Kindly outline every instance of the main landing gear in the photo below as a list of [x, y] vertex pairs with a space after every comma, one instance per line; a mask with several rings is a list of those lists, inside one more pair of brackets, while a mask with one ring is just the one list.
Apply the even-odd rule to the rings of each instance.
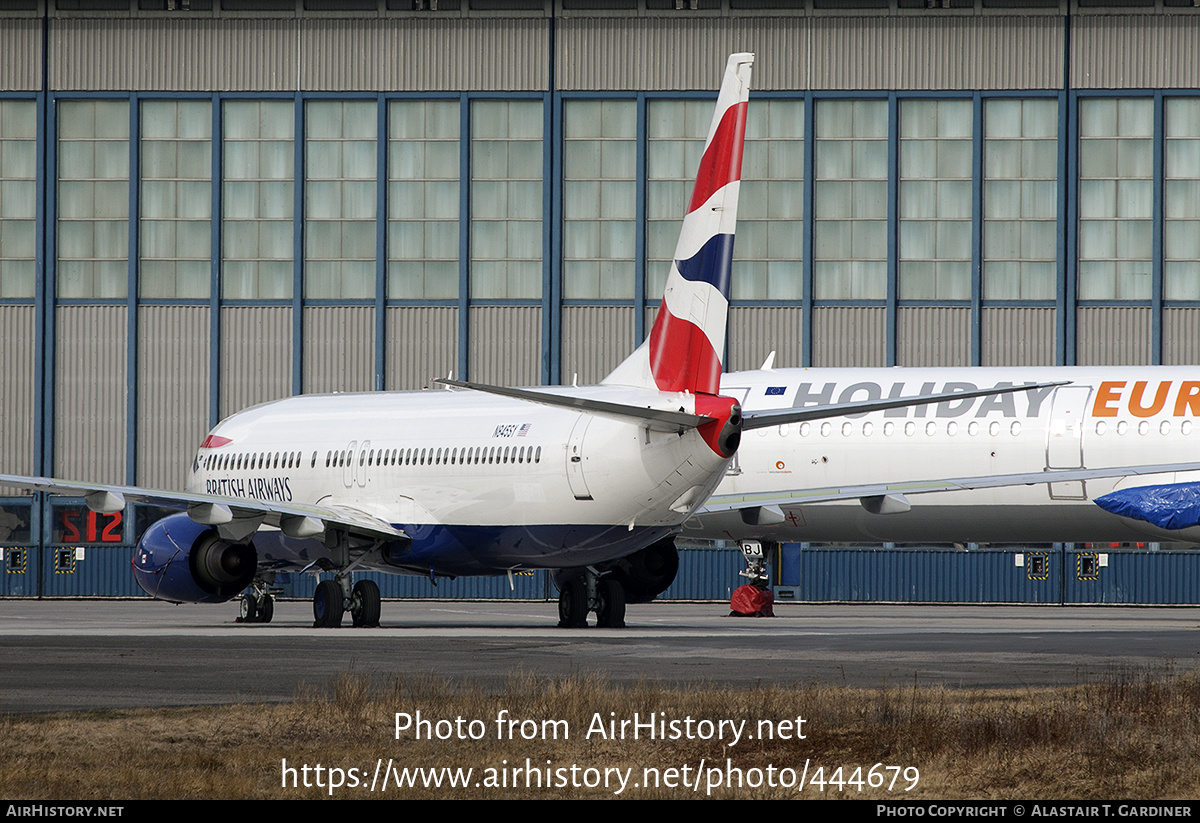
[[626, 599], [624, 585], [610, 576], [600, 576], [589, 568], [583, 574], [572, 577], [561, 584], [559, 596], [559, 628], [586, 628], [588, 611], [594, 611], [597, 617], [596, 626], [600, 628], [625, 628]]
[[367, 579], [360, 580], [351, 587], [349, 575], [338, 575], [332, 580], [324, 580], [319, 583], [313, 598], [314, 628], [337, 628], [341, 626], [344, 612], [350, 612], [353, 627], [371, 628], [379, 626], [381, 597], [378, 586], [374, 581]]
[[270, 623], [273, 617], [274, 609], [274, 596], [267, 582], [261, 579], [255, 579], [251, 584], [251, 590], [243, 594], [241, 601], [240, 615], [235, 621], [241, 623]]

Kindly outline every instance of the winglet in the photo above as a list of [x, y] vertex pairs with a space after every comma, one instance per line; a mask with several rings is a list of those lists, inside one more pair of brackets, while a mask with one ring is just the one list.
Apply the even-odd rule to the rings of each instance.
[[601, 382], [678, 391], [718, 394], [730, 293], [730, 279], [751, 69], [755, 55], [740, 52], [729, 57], [692, 195], [682, 226], [660, 308], [647, 341]]

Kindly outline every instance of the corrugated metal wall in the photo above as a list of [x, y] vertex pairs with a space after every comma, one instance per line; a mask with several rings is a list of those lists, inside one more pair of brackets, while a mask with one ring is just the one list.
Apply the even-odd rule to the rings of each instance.
[[485, 19], [304, 19], [301, 25], [301, 88], [319, 90], [473, 90], [488, 91], [547, 90], [549, 79], [549, 25], [546, 19], [493, 17]]
[[1073, 17], [1071, 39], [1071, 83], [1073, 87], [1089, 89], [1153, 88], [1191, 88], [1200, 86], [1200, 19], [1193, 11], [1181, 9], [1176, 15], [1165, 9], [1157, 14], [1117, 15], [1082, 15]]
[[48, 69], [51, 90], [156, 90], [289, 91], [297, 88], [297, 20], [252, 18], [188, 19], [141, 18], [131, 19], [69, 17], [50, 20], [50, 55]]
[[1093, 576], [1081, 574], [1080, 562], [1083, 557], [1091, 556], [1097, 558], [1101, 551], [1065, 552], [1064, 571], [1065, 584], [1064, 601], [1070, 603], [1140, 604], [1149, 603], [1176, 604], [1194, 604], [1200, 601], [1200, 552], [1180, 551], [1162, 551], [1149, 553], [1120, 551], [1106, 553], [1106, 566], [1097, 566]]
[[[43, 596], [56, 597], [127, 597], [144, 595], [130, 572], [130, 551], [128, 547], [88, 546], [83, 548], [81, 558], [77, 548], [58, 549], [49, 547], [43, 549], [41, 592]], [[54, 562], [56, 552], [66, 550], [74, 555], [68, 563], [58, 564]]]
[[[178, 20], [155, 17], [135, 19], [67, 17], [51, 19], [50, 85], [53, 89], [190, 90], [200, 89], [280, 91], [303, 90], [545, 90], [549, 79], [549, 27], [546, 20], [534, 18], [438, 19], [223, 18]], [[30, 53], [23, 40], [14, 38], [17, 55]], [[41, 59], [22, 70], [37, 72]], [[0, 61], [8, 62], [6, 53], [0, 51]]]
[[[1195, 604], [1200, 602], [1200, 551], [1113, 551], [1060, 545], [1022, 549], [973, 549], [966, 551], [933, 548], [873, 549], [830, 547], [802, 548], [801, 544], [784, 544], [780, 549], [778, 586], [787, 587], [790, 598], [798, 601], [1104, 604]], [[1043, 574], [1032, 573], [1030, 555], [1041, 554], [1046, 563]]]
[[290, 396], [292, 392], [292, 310], [288, 307], [260, 306], [237, 306], [221, 308], [219, 408], [221, 418], [251, 405]]
[[812, 342], [813, 355], [812, 365], [825, 367], [842, 366], [864, 367], [885, 366], [887, 353], [886, 340], [887, 310], [882, 307], [838, 307], [814, 307]]
[[813, 23], [812, 89], [974, 90], [1001, 89], [1060, 89], [1063, 46], [1062, 18], [1048, 15], [945, 17], [926, 14], [918, 16], [873, 15], [817, 18]]
[[302, 393], [355, 392], [372, 391], [374, 386], [375, 338], [375, 308], [368, 306], [322, 306], [304, 308], [303, 374]]
[[477, 306], [469, 308], [469, 379], [473, 381], [513, 386], [541, 385], [542, 340], [540, 307], [518, 306]]
[[4, 19], [0, 28], [0, 91], [38, 91], [41, 87], [42, 50], [41, 45], [41, 21], [36, 19]]
[[1145, 365], [1151, 363], [1150, 350], [1151, 308], [1119, 306], [1115, 307], [1084, 307], [1077, 310], [1077, 333], [1076, 360], [1079, 365]]
[[183, 488], [186, 478], [186, 468], [208, 429], [210, 310], [205, 306], [144, 306], [139, 309], [138, 336], [139, 358], [138, 363], [137, 484], [164, 489]]
[[1055, 328], [1055, 309], [1040, 307], [998, 307], [981, 309], [982, 366], [1051, 366], [1055, 364], [1056, 333]]
[[561, 383], [570, 385], [577, 373], [579, 385], [591, 385], [599, 382], [634, 350], [634, 325], [635, 311], [634, 307], [604, 306], [587, 307], [569, 306], [562, 309], [561, 336]]
[[799, 307], [733, 307], [730, 311], [727, 336], [728, 346], [727, 371], [734, 371], [758, 369], [772, 350], [776, 352], [775, 364], [777, 368], [799, 367], [801, 362], [802, 313]]
[[[0, 360], [5, 370], [3, 389], [0, 393], [0, 417], [5, 423], [0, 429], [0, 453], [6, 473], [30, 474], [34, 472], [33, 457], [35, 406], [36, 311], [33, 306], [5, 305], [0, 307]], [[0, 495], [23, 493], [0, 486]]]
[[458, 309], [453, 307], [391, 307], [386, 310], [386, 369], [385, 388], [389, 390], [414, 390], [429, 387], [431, 377], [444, 377], [457, 370], [458, 356]]
[[949, 17], [870, 14], [859, 16], [712, 18], [561, 18], [556, 21], [556, 77], [559, 89], [644, 89], [648, 90], [717, 89], [720, 67], [732, 51], [754, 51], [759, 55], [754, 82], [755, 90], [850, 89], [1003, 89], [1061, 88], [1062, 19], [1052, 15]]
[[126, 479], [126, 437], [127, 309], [123, 306], [62, 306], [57, 309], [56, 326], [54, 472], [57, 477], [77, 478], [106, 483], [123, 483]]
[[[801, 549], [799, 544], [784, 544], [781, 548], [779, 586], [796, 587], [800, 601], [1052, 603], [1061, 602], [1061, 562], [1050, 562], [1043, 579], [1032, 579], [1026, 568], [1015, 564], [1016, 550], [973, 550], [969, 552], [932, 549], [881, 549], [819, 548]], [[1048, 559], [1059, 560], [1059, 552], [1048, 553]]]
[[807, 20], [798, 17], [708, 18], [626, 17], [564, 17], [556, 20], [555, 38], [556, 84], [560, 90], [717, 90], [728, 54], [741, 51], [756, 52], [759, 58], [754, 69], [754, 89], [807, 89]]
[[1167, 365], [1185, 365], [1200, 364], [1200, 309], [1192, 308], [1166, 308], [1163, 313], [1162, 362]]
[[897, 312], [897, 366], [969, 366], [971, 357], [969, 336], [970, 332], [970, 309], [957, 307], [898, 307]]

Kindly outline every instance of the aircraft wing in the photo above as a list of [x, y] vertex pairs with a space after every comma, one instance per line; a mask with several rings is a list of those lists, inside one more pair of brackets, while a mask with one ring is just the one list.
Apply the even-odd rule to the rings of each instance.
[[[871, 511], [878, 513], [906, 511], [905, 495], [962, 490], [972, 490], [1137, 475], [1149, 475], [1200, 470], [1200, 462], [1191, 462], [1084, 469], [1066, 469], [1016, 474], [842, 486], [740, 494], [714, 495], [695, 514], [703, 514], [757, 508], [858, 499]], [[882, 507], [878, 512], [871, 506]]]
[[290, 537], [316, 537], [329, 525], [363, 534], [387, 538], [405, 537], [405, 533], [381, 519], [361, 510], [335, 505], [326, 506], [229, 497], [199, 493], [158, 490], [129, 486], [90, 483], [54, 478], [0, 474], [0, 485], [15, 486], [64, 495], [83, 497], [88, 507], [97, 512], [123, 511], [127, 502], [148, 504], [173, 509], [186, 509], [194, 521], [225, 527], [236, 534], [248, 529], [247, 537], [262, 523], [278, 527]]

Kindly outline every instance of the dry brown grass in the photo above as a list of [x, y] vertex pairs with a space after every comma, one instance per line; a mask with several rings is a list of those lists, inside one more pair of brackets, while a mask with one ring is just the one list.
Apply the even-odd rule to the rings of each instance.
[[[486, 768], [533, 762], [534, 766], [633, 769], [625, 798], [706, 796], [704, 776], [699, 789], [639, 786], [645, 767], [724, 766], [727, 757], [749, 777], [749, 769], [823, 767], [827, 778], [840, 765], [846, 778], [860, 765], [864, 776], [875, 763], [919, 768], [919, 786], [906, 794], [902, 778], [894, 790], [843, 788], [721, 787], [711, 793], [718, 797], [837, 797], [915, 799], [1200, 798], [1200, 676], [1126, 672], [1073, 688], [1008, 691], [889, 687], [864, 691], [826, 686], [751, 689], [669, 688], [651, 683], [621, 689], [589, 677], [546, 679], [516, 674], [499, 694], [431, 678], [378, 682], [350, 672], [329, 692], [308, 690], [287, 704], [5, 717], [0, 720], [0, 796], [13, 800], [327, 797], [327, 787], [283, 788], [281, 764], [361, 769], [366, 784], [380, 761], [402, 767], [472, 768], [475, 783]], [[805, 740], [743, 740], [734, 747], [703, 740], [607, 740], [584, 735], [596, 713], [607, 719], [612, 711], [618, 719], [654, 712], [672, 718], [744, 720], [752, 734], [759, 720], [805, 719]], [[613, 788], [524, 788], [411, 788], [372, 794], [363, 787], [335, 789], [334, 797], [612, 797]], [[487, 739], [416, 741], [410, 733], [395, 739], [394, 713], [419, 711], [429, 719], [481, 719], [487, 724]], [[566, 720], [572, 734], [570, 740], [496, 740], [494, 718], [506, 708], [514, 718]]]

